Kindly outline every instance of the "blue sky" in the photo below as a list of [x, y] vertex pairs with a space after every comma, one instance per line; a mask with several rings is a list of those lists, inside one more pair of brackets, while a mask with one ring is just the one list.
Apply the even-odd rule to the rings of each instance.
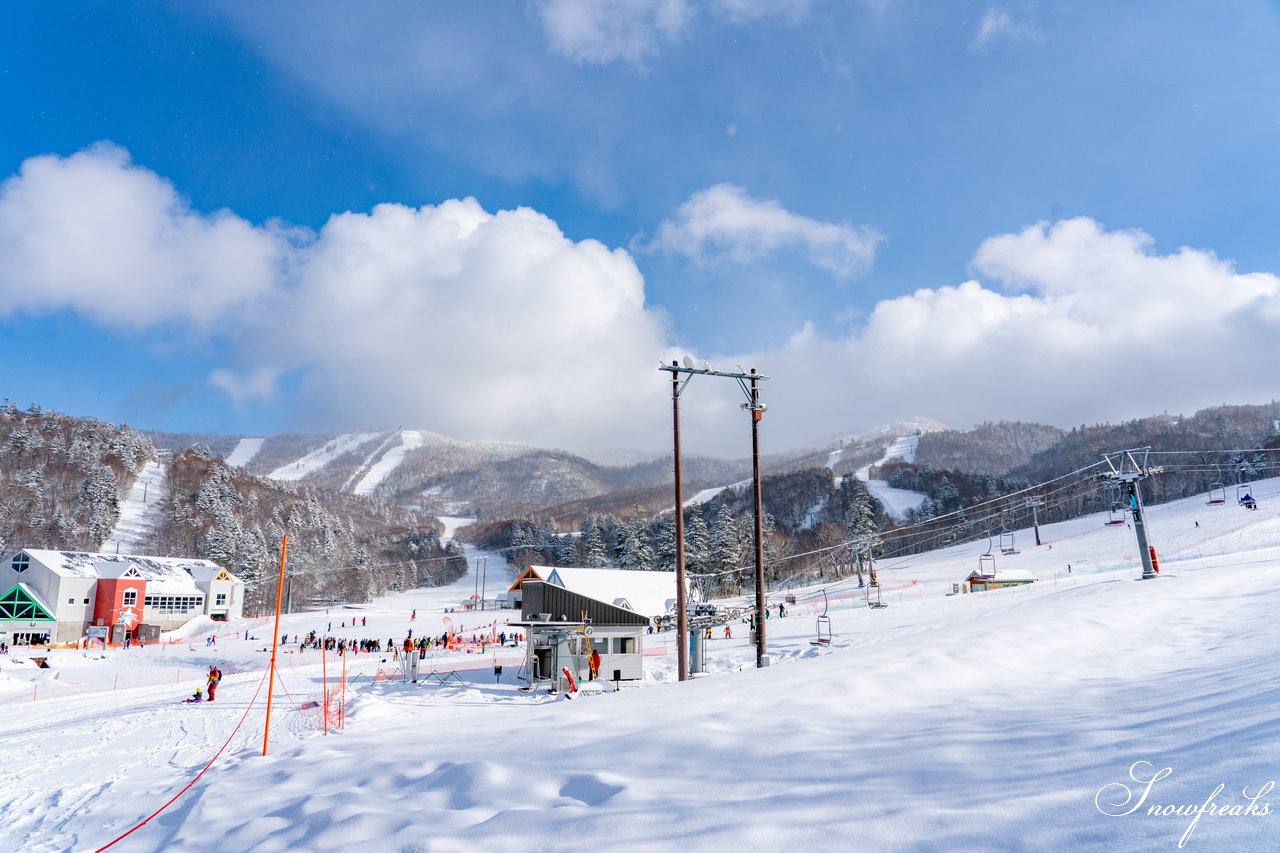
[[[656, 360], [689, 353], [723, 367], [754, 366], [769, 375], [766, 442], [778, 447], [920, 414], [963, 427], [988, 419], [1038, 420], [1063, 426], [1270, 398], [1280, 310], [1277, 149], [1280, 140], [1279, 13], [1274, 2], [923, 3], [909, 0], [536, 0], [484, 3], [277, 2], [9, 3], [0, 41], [0, 325], [13, 343], [0, 360], [0, 395], [81, 415], [165, 430], [245, 433], [416, 426], [466, 438], [498, 438], [565, 447], [667, 445], [670, 394]], [[735, 456], [743, 421], [731, 383], [700, 379], [684, 397], [692, 445]]]

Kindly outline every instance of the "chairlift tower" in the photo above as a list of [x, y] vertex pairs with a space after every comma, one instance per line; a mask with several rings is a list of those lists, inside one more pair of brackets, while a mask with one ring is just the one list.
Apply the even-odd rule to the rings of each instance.
[[1025, 506], [1031, 509], [1033, 516], [1033, 526], [1036, 546], [1042, 546], [1038, 516], [1038, 507], [1043, 505], [1044, 501], [1039, 498], [1027, 498]]
[[1143, 565], [1142, 579], [1151, 579], [1158, 576], [1153, 548], [1149, 545], [1143, 507], [1138, 484], [1146, 477], [1163, 471], [1163, 466], [1147, 467], [1150, 447], [1123, 451], [1103, 456], [1109, 470], [1099, 477], [1110, 481], [1127, 494]]

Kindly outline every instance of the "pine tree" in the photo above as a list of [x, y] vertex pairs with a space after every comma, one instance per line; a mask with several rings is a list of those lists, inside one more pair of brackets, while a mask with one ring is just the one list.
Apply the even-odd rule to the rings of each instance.
[[701, 512], [695, 508], [689, 512], [685, 527], [685, 556], [686, 568], [695, 573], [706, 573], [710, 569], [711, 533]]
[[742, 563], [742, 553], [738, 523], [726, 503], [720, 507], [710, 538], [708, 568], [718, 578], [721, 591], [736, 593], [741, 589], [741, 581], [737, 572]]
[[582, 532], [582, 539], [586, 566], [598, 568], [606, 566], [608, 562], [599, 521], [599, 517], [593, 514], [588, 514], [583, 520], [581, 528]]

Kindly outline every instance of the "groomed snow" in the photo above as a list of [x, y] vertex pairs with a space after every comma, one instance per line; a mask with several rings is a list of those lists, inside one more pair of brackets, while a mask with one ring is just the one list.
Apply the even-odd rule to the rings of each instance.
[[165, 496], [165, 468], [158, 460], [148, 460], [130, 488], [129, 492], [119, 504], [119, 515], [116, 526], [105, 541], [104, 550], [110, 549], [120, 553], [145, 553], [147, 539], [154, 525], [156, 515]]
[[312, 472], [321, 469], [339, 455], [358, 448], [376, 438], [380, 433], [343, 434], [342, 435], [296, 461], [280, 467], [268, 474], [270, 478], [283, 481], [292, 481], [300, 479]]
[[[811, 645], [821, 593], [803, 589], [788, 618], [765, 623], [774, 666], [759, 671], [742, 625], [708, 643], [709, 677], [676, 684], [671, 634], [646, 638], [668, 653], [647, 659], [648, 682], [570, 701], [516, 691], [509, 663], [496, 684], [490, 659], [473, 655], [466, 685], [367, 683], [349, 688], [346, 730], [320, 735], [316, 714], [293, 707], [320, 697], [318, 652], [283, 654], [273, 714], [270, 755], [262, 757], [262, 697], [219, 760], [173, 805], [112, 850], [143, 851], [527, 851], [595, 850], [1152, 851], [1271, 851], [1278, 834], [1276, 688], [1273, 663], [1280, 653], [1280, 481], [1257, 483], [1258, 510], [1206, 506], [1201, 497], [1149, 509], [1150, 532], [1164, 567], [1160, 578], [1139, 583], [1134, 532], [1094, 517], [1043, 527], [1041, 547], [1019, 530], [1019, 555], [998, 558], [1042, 578], [1030, 586], [981, 594], [943, 595], [975, 566], [985, 543], [881, 564], [887, 610], [866, 610], [848, 579], [826, 588], [834, 640], [827, 649]], [[270, 623], [248, 620], [219, 628], [217, 649], [205, 646], [203, 632], [170, 647], [100, 653], [53, 652], [53, 671], [0, 660], [0, 737], [7, 758], [0, 766], [0, 850], [95, 850], [135, 825], [186, 786], [228, 738], [262, 681]], [[474, 592], [470, 575], [442, 590], [417, 590], [365, 604], [285, 617], [289, 636], [332, 623], [335, 636], [401, 637], [406, 630], [439, 631], [444, 619], [488, 624], [503, 614], [442, 613]], [[179, 705], [211, 660], [228, 672], [216, 703]], [[378, 662], [364, 655], [349, 662], [352, 673], [368, 674]], [[1199, 817], [1187, 810], [1208, 803], [1237, 811]], [[368, 618], [368, 629], [339, 629], [353, 618]]]
[[249, 463], [259, 452], [265, 440], [264, 438], [242, 438], [233, 451], [225, 460], [228, 465], [243, 467]]
[[368, 471], [352, 491], [356, 494], [367, 496], [372, 495], [376, 489], [399, 464], [410, 450], [423, 446], [424, 438], [420, 430], [402, 430], [398, 432], [399, 443], [388, 449], [374, 462], [365, 464], [370, 466]]
[[[858, 470], [855, 475], [866, 484], [869, 492], [883, 504], [887, 513], [893, 518], [900, 521], [905, 517], [907, 510], [917, 508], [924, 502], [925, 494], [890, 487], [887, 481], [870, 479], [869, 473], [871, 465]], [[884, 455], [875, 465], [883, 464], [891, 459], [898, 458], [912, 463], [919, 438], [915, 433], [896, 439], [886, 450]]]

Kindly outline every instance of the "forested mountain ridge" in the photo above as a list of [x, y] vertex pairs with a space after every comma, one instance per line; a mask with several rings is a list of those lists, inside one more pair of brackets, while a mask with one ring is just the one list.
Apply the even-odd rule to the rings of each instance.
[[393, 591], [450, 582], [465, 573], [466, 563], [459, 548], [439, 541], [440, 523], [425, 514], [375, 499], [326, 490], [306, 484], [284, 484], [249, 474], [198, 448], [174, 454], [168, 465], [166, 493], [150, 544], [155, 553], [196, 554], [233, 569], [247, 584], [246, 612], [265, 612], [272, 606], [280, 544], [287, 533], [289, 537], [288, 562], [294, 601], [361, 601]]
[[[168, 449], [168, 488], [149, 543], [156, 554], [210, 557], [247, 577], [256, 605], [269, 588], [279, 537], [291, 533], [290, 562], [301, 571], [293, 592], [303, 599], [362, 598], [409, 585], [439, 582], [463, 570], [460, 553], [440, 543], [432, 513], [477, 515], [482, 521], [469, 535], [475, 542], [503, 550], [514, 560], [569, 565], [619, 564], [652, 568], [668, 566], [674, 549], [670, 455], [631, 465], [601, 465], [573, 453], [521, 445], [463, 441], [403, 428], [355, 434], [287, 435], [245, 440], [238, 437], [150, 434]], [[941, 533], [932, 520], [1011, 496], [1072, 472], [1091, 471], [1107, 452], [1148, 445], [1166, 473], [1147, 479], [1143, 493], [1154, 503], [1265, 474], [1274, 467], [1260, 448], [1280, 444], [1280, 403], [1214, 407], [1187, 417], [1166, 415], [1068, 429], [1016, 422], [988, 423], [962, 432], [922, 418], [767, 455], [762, 459], [767, 561], [770, 582], [785, 583], [847, 572], [887, 533], [900, 549], [1027, 524], [1025, 499]], [[157, 448], [138, 430], [6, 404], [0, 411], [0, 545], [98, 550], [119, 517], [119, 501]], [[710, 591], [740, 590], [751, 553], [749, 461], [685, 458], [683, 495], [700, 503], [686, 509], [686, 544]], [[1043, 508], [1042, 523], [1105, 508], [1107, 496], [1092, 473]], [[870, 477], [927, 497], [902, 523], [892, 521], [854, 473], [871, 465]], [[915, 443], [914, 461], [885, 458], [904, 435]], [[697, 541], [719, 537], [716, 549]]]
[[[151, 529], [140, 550], [155, 556], [201, 557], [213, 560], [247, 580], [246, 613], [263, 612], [273, 606], [280, 545], [286, 532], [290, 537], [288, 565], [295, 599], [365, 600], [388, 591], [446, 582], [466, 571], [460, 548], [440, 543], [437, 520], [425, 514], [378, 500], [260, 478], [225, 463], [203, 446], [166, 455], [164, 497], [150, 508]], [[0, 409], [0, 553], [23, 548], [103, 551], [120, 517], [120, 508], [143, 466], [160, 455], [145, 434], [135, 429], [47, 411], [34, 404], [24, 412], [8, 401]]]
[[119, 520], [119, 495], [126, 494], [143, 463], [154, 456], [154, 448], [143, 434], [125, 425], [117, 427], [96, 420], [67, 417], [34, 404], [24, 412], [7, 400], [0, 409], [0, 553], [22, 547], [74, 550], [97, 550]]
[[[403, 451], [397, 463], [378, 480], [371, 493], [403, 506], [411, 506], [435, 515], [509, 517], [577, 501], [587, 502], [617, 493], [635, 494], [668, 486], [671, 475], [670, 454], [628, 465], [604, 465], [570, 452], [513, 443], [461, 441], [418, 429], [355, 434], [294, 434], [266, 437], [257, 451], [243, 466], [247, 471], [338, 491], [353, 491], [373, 468], [403, 445], [398, 436], [411, 432], [422, 444]], [[688, 457], [683, 460], [686, 481], [696, 489], [739, 480], [751, 471], [747, 461]], [[202, 444], [217, 448], [217, 456], [230, 457], [239, 443], [240, 438], [148, 432], [156, 445], [176, 452]]]

